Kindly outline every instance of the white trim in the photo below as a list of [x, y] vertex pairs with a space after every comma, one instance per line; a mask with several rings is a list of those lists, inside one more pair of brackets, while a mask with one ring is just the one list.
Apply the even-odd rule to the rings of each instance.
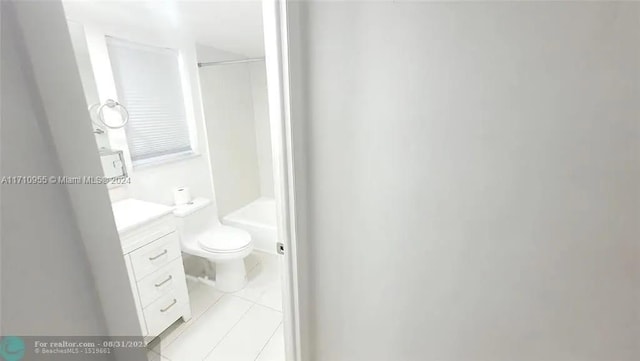
[[167, 164], [199, 157], [202, 155], [192, 149], [191, 150], [168, 154], [166, 155], [149, 158], [144, 159], [136, 161], [132, 161], [132, 168], [136, 171], [143, 169], [150, 168]]
[[284, 270], [282, 275], [283, 285], [283, 315], [286, 361], [301, 361], [300, 313], [298, 289], [298, 278], [295, 199], [294, 192], [293, 147], [291, 129], [289, 101], [288, 52], [286, 14], [286, 0], [263, 0], [263, 17], [265, 44], [265, 61], [267, 72], [267, 77], [273, 160], [275, 197], [276, 201], [278, 228], [278, 237], [285, 245], [285, 254], [283, 258]]

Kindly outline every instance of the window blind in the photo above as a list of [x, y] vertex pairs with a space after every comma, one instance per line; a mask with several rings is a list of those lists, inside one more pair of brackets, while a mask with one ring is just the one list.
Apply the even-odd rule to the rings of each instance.
[[134, 164], [145, 163], [153, 159], [166, 158], [171, 155], [187, 154], [192, 152], [189, 129], [185, 114], [185, 102], [182, 88], [178, 53], [176, 50], [142, 45], [107, 36], [107, 45], [119, 101], [127, 107], [130, 117], [125, 129], [130, 154]]

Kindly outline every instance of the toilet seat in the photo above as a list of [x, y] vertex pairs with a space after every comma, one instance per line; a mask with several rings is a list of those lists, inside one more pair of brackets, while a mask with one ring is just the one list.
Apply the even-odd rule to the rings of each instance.
[[232, 253], [242, 251], [252, 246], [251, 241], [251, 237], [249, 233], [243, 230], [227, 226], [217, 226], [202, 233], [197, 236], [198, 245], [207, 251], [217, 253]]
[[211, 282], [209, 276], [214, 276], [216, 289], [223, 292], [235, 292], [243, 288], [247, 282], [246, 270], [244, 260], [252, 252], [254, 247], [251, 234], [245, 230], [238, 228], [222, 225], [217, 218], [215, 206], [211, 207], [211, 201], [204, 198], [196, 198], [186, 204], [174, 207], [174, 214], [177, 218], [177, 230], [179, 234], [182, 251], [187, 254], [204, 258], [209, 265], [214, 264], [215, 270], [215, 275], [211, 275], [207, 272], [201, 279], [207, 282]]

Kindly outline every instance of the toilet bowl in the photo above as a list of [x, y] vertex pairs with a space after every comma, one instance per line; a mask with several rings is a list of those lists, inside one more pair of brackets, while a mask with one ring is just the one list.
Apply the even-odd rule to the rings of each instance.
[[182, 250], [185, 253], [204, 258], [215, 265], [215, 287], [222, 292], [234, 292], [244, 288], [247, 282], [244, 260], [253, 250], [253, 242], [249, 233], [241, 229], [223, 225], [218, 220], [210, 200], [202, 198], [196, 198], [191, 203], [174, 207], [174, 213], [178, 221], [178, 229]]

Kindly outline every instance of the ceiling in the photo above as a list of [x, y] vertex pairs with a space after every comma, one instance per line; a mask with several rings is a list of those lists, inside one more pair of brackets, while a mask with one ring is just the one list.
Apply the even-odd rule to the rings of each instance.
[[194, 42], [249, 57], [264, 56], [261, 1], [219, 1], [215, 0], [199, 1], [169, 0], [141, 1], [123, 1], [69, 0], [64, 2], [67, 18], [83, 23], [112, 27], [124, 27], [151, 32], [178, 32], [191, 38]]

